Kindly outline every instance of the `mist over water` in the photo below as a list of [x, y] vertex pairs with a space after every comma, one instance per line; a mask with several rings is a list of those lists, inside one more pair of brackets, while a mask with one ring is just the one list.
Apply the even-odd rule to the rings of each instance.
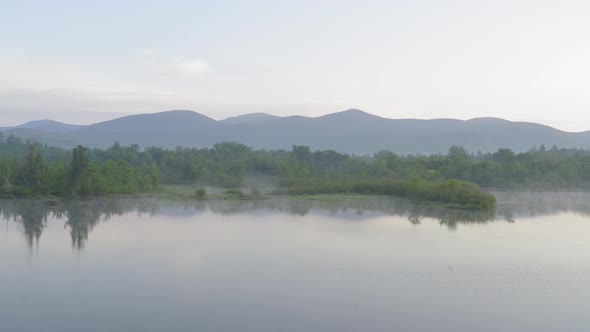
[[224, 201], [186, 202], [155, 199], [106, 199], [68, 202], [53, 206], [37, 201], [0, 201], [1, 218], [5, 224], [0, 230], [0, 322], [6, 331], [310, 331], [451, 331], [526, 331], [589, 330], [590, 323], [585, 314], [590, 301], [590, 247], [586, 237], [590, 230], [590, 192], [495, 192], [499, 208], [492, 213], [445, 209], [394, 198], [356, 197], [332, 199], [279, 198], [257, 201]]

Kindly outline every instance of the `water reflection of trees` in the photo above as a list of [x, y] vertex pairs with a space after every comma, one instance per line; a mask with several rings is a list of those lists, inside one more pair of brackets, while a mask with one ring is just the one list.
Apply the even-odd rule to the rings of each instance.
[[253, 201], [212, 201], [202, 202], [180, 201], [167, 201], [154, 198], [132, 199], [103, 199], [83, 201], [71, 201], [53, 205], [46, 202], [30, 200], [0, 200], [0, 215], [5, 221], [18, 223], [30, 248], [37, 244], [49, 219], [63, 220], [71, 238], [72, 247], [78, 250], [84, 248], [90, 233], [100, 222], [106, 221], [114, 216], [132, 213], [153, 215], [194, 216], [206, 211], [216, 214], [228, 215], [246, 213], [258, 213], [264, 219], [264, 213], [287, 213], [293, 215], [304, 216], [308, 214], [326, 214], [349, 220], [360, 221], [382, 215], [406, 217], [412, 224], [419, 225], [425, 219], [433, 219], [453, 231], [461, 224], [484, 223], [500, 220], [512, 222], [520, 218], [544, 215], [555, 215], [566, 212], [571, 212], [590, 217], [590, 192], [538, 192], [534, 193], [496, 192], [499, 204], [496, 211], [483, 212], [447, 209], [436, 205], [418, 204], [402, 199], [383, 197], [348, 197], [314, 199], [304, 198], [277, 198]]
[[31, 201], [6, 201], [1, 207], [1, 213], [4, 220], [11, 220], [19, 224], [25, 236], [26, 241], [30, 248], [35, 244], [38, 243], [47, 222], [48, 213], [42, 209], [39, 209], [37, 202]]
[[24, 234], [27, 244], [31, 247], [38, 242], [49, 218], [66, 221], [64, 227], [68, 230], [71, 238], [72, 247], [76, 249], [82, 249], [88, 239], [89, 234], [98, 223], [108, 220], [115, 215], [121, 215], [135, 211], [139, 213], [157, 214], [159, 209], [157, 205], [151, 204], [149, 200], [124, 200], [107, 199], [103, 200], [69, 201], [62, 204], [56, 204], [35, 200], [0, 200], [0, 216], [5, 220], [18, 223]]
[[290, 198], [255, 201], [214, 202], [208, 205], [213, 213], [228, 214], [246, 213], [252, 211], [265, 210], [303, 216], [312, 213], [322, 214], [327, 213], [342, 219], [358, 220], [369, 219], [379, 215], [386, 215], [407, 217], [409, 222], [416, 225], [420, 224], [423, 218], [435, 219], [451, 229], [455, 229], [458, 224], [473, 223], [485, 223], [494, 220], [495, 216], [494, 210], [483, 212], [452, 209], [445, 208], [438, 205], [426, 204], [416, 204], [408, 200], [393, 198], [371, 197], [339, 197], [334, 199], [296, 198]]
[[515, 192], [505, 191], [492, 192], [497, 198], [498, 204], [497, 215], [507, 220], [513, 220], [518, 218], [548, 215], [557, 215], [566, 212], [572, 212], [584, 216], [590, 216], [590, 192], [583, 191], [539, 192]]

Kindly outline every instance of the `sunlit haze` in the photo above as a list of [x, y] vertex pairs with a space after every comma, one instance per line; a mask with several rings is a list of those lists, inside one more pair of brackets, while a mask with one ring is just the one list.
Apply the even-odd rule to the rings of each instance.
[[142, 1], [15, 1], [3, 3], [0, 15], [0, 126], [47, 118], [72, 123], [85, 124], [129, 114], [157, 112], [174, 109], [190, 109], [217, 119], [253, 112], [265, 112], [277, 115], [298, 115], [316, 116], [352, 108], [391, 118], [468, 118], [491, 116], [512, 120], [538, 122], [569, 131], [590, 130], [590, 2], [582, 1], [464, 1], [171, 1], [155, 3]]

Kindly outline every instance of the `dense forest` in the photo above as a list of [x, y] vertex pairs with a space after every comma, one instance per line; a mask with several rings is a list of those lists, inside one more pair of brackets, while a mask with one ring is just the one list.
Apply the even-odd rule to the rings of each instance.
[[358, 193], [389, 194], [418, 199], [455, 203], [464, 202], [482, 191], [476, 186], [504, 188], [527, 187], [590, 187], [590, 151], [539, 147], [517, 154], [508, 149], [501, 149], [494, 153], [472, 154], [460, 147], [451, 147], [447, 155], [400, 155], [387, 151], [382, 151], [370, 156], [349, 155], [330, 150], [313, 152], [307, 146], [293, 146], [291, 150], [256, 150], [236, 142], [217, 143], [211, 148], [196, 149], [179, 147], [174, 150], [155, 147], [140, 149], [138, 145], [122, 146], [116, 143], [106, 150], [90, 149], [80, 146], [71, 151], [20, 140], [11, 136], [0, 139], [0, 192], [2, 196], [51, 195], [62, 197], [74, 197], [137, 192], [155, 190], [159, 184], [194, 184], [224, 187], [241, 187], [248, 176], [267, 176], [276, 180], [279, 193], [300, 194], [329, 193]]
[[88, 148], [80, 146], [70, 151], [45, 146], [35, 143], [23, 142], [11, 136], [4, 141], [0, 142], [0, 198], [49, 196], [62, 197], [81, 197], [131, 193], [139, 191], [151, 191], [157, 188], [159, 184], [158, 171], [154, 165], [136, 167], [132, 166], [125, 160], [109, 160], [99, 163], [91, 162]]

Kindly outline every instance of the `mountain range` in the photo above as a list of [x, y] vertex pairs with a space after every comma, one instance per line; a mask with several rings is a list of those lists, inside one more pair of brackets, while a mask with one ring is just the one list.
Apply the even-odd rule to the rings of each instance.
[[526, 122], [514, 122], [497, 118], [477, 118], [469, 120], [443, 119], [422, 120], [418, 119], [391, 119], [381, 117], [354, 109], [317, 117], [292, 116], [280, 117], [264, 113], [247, 114], [218, 121], [197, 112], [181, 110], [127, 116], [90, 125], [71, 125], [49, 120], [32, 121], [19, 126], [2, 128], [3, 132], [25, 139], [36, 140], [45, 144], [69, 148], [80, 144], [92, 147], [106, 148], [118, 142], [122, 145], [138, 144], [143, 147], [154, 146], [173, 148], [178, 146], [191, 147], [208, 147], [223, 141], [236, 141], [256, 148], [267, 149], [289, 149], [294, 145], [306, 145], [314, 150], [327, 149], [356, 154], [369, 154], [385, 149], [401, 154], [421, 154], [444, 153], [453, 145], [465, 147], [469, 151], [491, 152], [501, 148], [509, 148], [515, 151], [525, 151], [539, 145], [590, 149], [590, 131], [576, 133], [563, 131], [544, 125]]

